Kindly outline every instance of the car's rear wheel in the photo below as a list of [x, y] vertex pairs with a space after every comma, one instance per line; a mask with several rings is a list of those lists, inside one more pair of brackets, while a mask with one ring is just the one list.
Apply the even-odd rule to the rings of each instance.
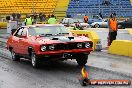
[[86, 54], [79, 54], [78, 56], [77, 54], [76, 60], [78, 64], [78, 65], [82, 66], [86, 66], [84, 65], [86, 64], [88, 59], [88, 55]]
[[39, 59], [37, 57], [34, 51], [32, 51], [31, 54], [31, 61], [32, 65], [34, 68], [38, 68], [40, 65]]
[[95, 24], [94, 26], [95, 28], [99, 28], [101, 26], [99, 24]]
[[13, 50], [12, 48], [11, 52], [12, 60], [15, 61], [20, 61], [20, 56], [16, 54]]

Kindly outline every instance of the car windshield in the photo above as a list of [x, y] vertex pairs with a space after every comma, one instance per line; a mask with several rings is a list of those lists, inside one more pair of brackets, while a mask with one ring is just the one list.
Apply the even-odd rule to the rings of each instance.
[[67, 30], [64, 26], [40, 26], [38, 27], [31, 27], [29, 30], [29, 35], [33, 36], [40, 35], [44, 35], [42, 36], [47, 35], [54, 35], [65, 34], [69, 34], [68, 28]]

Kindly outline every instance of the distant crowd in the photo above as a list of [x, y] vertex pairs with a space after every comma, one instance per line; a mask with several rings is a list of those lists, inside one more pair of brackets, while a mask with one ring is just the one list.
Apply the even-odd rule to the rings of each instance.
[[[30, 16], [34, 21], [35, 23], [37, 21], [42, 22], [46, 21], [51, 17], [50, 13], [47, 17], [44, 13], [40, 12], [38, 15], [36, 12], [32, 14]], [[17, 21], [21, 21], [22, 15], [23, 14], [17, 13], [12, 13], [11, 16], [7, 16], [6, 19], [7, 20]], [[29, 17], [29, 14], [26, 14], [26, 19], [27, 17], [28, 15]], [[56, 18], [56, 17], [55, 16], [55, 18]]]

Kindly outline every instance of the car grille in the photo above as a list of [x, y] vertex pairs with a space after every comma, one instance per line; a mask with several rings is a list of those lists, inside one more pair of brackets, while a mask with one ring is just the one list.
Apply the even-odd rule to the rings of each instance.
[[[67, 44], [59, 44], [55, 45], [55, 50], [68, 50], [75, 49], [79, 49], [77, 46], [78, 43], [69, 43]], [[91, 46], [90, 45], [91, 49], [93, 45], [92, 42], [90, 42]], [[85, 44], [84, 42], [82, 48], [85, 48]]]
[[68, 44], [57, 44], [55, 50], [68, 50], [73, 49], [77, 49], [77, 43], [70, 43]]

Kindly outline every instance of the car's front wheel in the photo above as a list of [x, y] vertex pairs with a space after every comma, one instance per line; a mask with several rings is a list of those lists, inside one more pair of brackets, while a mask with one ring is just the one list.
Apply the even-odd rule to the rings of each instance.
[[78, 65], [82, 66], [86, 66], [84, 65], [86, 64], [88, 59], [88, 55], [86, 54], [78, 54], [76, 58], [76, 60], [78, 64]]
[[13, 50], [12, 48], [11, 52], [12, 60], [15, 61], [19, 61], [20, 60], [20, 56], [16, 54]]
[[99, 28], [101, 26], [99, 24], [95, 24], [94, 26], [95, 28]]
[[39, 60], [36, 55], [34, 51], [32, 51], [31, 56], [31, 61], [32, 65], [34, 68], [38, 68], [40, 64]]

